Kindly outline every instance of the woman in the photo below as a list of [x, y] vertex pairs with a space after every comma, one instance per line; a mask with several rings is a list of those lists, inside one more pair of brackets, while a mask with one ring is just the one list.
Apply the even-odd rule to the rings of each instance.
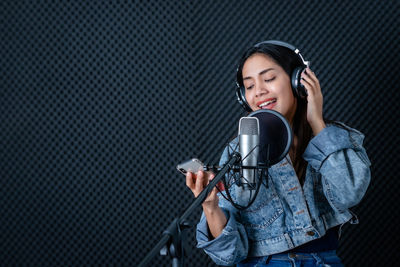
[[[239, 101], [246, 110], [272, 109], [284, 115], [293, 129], [294, 141], [287, 157], [269, 169], [268, 186], [261, 188], [255, 201], [248, 209], [241, 211], [234, 208], [230, 202], [217, 195], [217, 189], [213, 190], [203, 204], [203, 215], [197, 227], [198, 248], [202, 248], [218, 265], [259, 266], [281, 266], [285, 264], [291, 265], [319, 266], [324, 264], [331, 266], [343, 266], [336, 254], [340, 232], [340, 226], [347, 222], [357, 223], [357, 217], [348, 209], [359, 203], [366, 191], [370, 181], [370, 162], [362, 144], [364, 137], [362, 133], [341, 123], [323, 120], [323, 98], [319, 82], [316, 76], [306, 64], [298, 50], [289, 44], [277, 41], [266, 41], [249, 48], [240, 60], [237, 75]], [[196, 197], [215, 175], [211, 173], [187, 173], [186, 182]], [[220, 163], [224, 164], [228, 158], [228, 149], [224, 150]], [[229, 189], [231, 194], [235, 199], [236, 185], [232, 185]], [[239, 141], [236, 137], [231, 143], [232, 148]]]

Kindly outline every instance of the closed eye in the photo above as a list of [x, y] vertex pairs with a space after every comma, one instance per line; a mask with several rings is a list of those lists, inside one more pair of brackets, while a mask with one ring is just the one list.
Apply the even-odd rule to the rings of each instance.
[[[249, 90], [253, 88], [254, 86], [255, 85], [251, 85], [247, 87], [246, 86], [246, 90]], [[276, 78], [274, 77], [272, 78], [264, 81], [266, 82], [270, 82], [274, 80]]]

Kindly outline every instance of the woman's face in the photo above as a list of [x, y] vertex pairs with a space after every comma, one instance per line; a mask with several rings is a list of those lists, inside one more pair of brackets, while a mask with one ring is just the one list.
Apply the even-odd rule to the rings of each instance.
[[297, 101], [292, 92], [290, 78], [281, 66], [276, 63], [273, 59], [266, 55], [261, 53], [256, 53], [249, 57], [245, 62], [242, 70], [243, 84], [244, 82], [246, 100], [253, 111], [261, 109], [271, 109], [280, 112], [287, 119], [291, 124], [295, 113], [297, 105]]

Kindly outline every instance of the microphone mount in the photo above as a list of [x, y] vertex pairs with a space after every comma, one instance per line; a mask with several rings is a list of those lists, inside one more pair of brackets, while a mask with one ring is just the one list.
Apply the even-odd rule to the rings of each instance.
[[[240, 210], [244, 210], [250, 207], [254, 202], [257, 196], [264, 178], [264, 172], [265, 174], [266, 183], [265, 185], [268, 189], [268, 170], [270, 166], [269, 158], [270, 150], [270, 144], [266, 144], [261, 150], [266, 149], [266, 162], [262, 163], [258, 162], [256, 166], [242, 166], [243, 159], [239, 160], [239, 165], [232, 166], [231, 170], [234, 172], [240, 172], [241, 176], [237, 179], [235, 179], [235, 183], [240, 187], [246, 190], [250, 190], [250, 198], [247, 205], [242, 205], [235, 202], [232, 198], [229, 189], [230, 185], [227, 184], [226, 179], [223, 179], [223, 183], [226, 190], [225, 189], [226, 196], [220, 191], [221, 195], [230, 202], [236, 209]], [[249, 183], [241, 183], [240, 180], [243, 176], [242, 173], [243, 169], [252, 169], [256, 173], [261, 173], [256, 180], [256, 182], [254, 185]], [[255, 149], [258, 145], [252, 149], [245, 158]], [[240, 158], [240, 154], [235, 151], [231, 154], [237, 154]], [[255, 191], [253, 195], [252, 191]]]

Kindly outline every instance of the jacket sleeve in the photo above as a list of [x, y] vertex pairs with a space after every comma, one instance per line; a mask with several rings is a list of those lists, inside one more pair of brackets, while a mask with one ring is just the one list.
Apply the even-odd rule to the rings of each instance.
[[246, 258], [247, 256], [248, 245], [247, 236], [243, 226], [236, 221], [235, 214], [224, 209], [223, 210], [228, 219], [227, 224], [220, 235], [216, 238], [212, 240], [204, 213], [202, 214], [201, 219], [197, 226], [196, 237], [198, 243], [197, 247], [203, 249], [217, 265], [229, 266], [237, 263]]
[[325, 128], [316, 136], [309, 143], [303, 156], [306, 161], [311, 165], [313, 169], [320, 173], [324, 193], [331, 206], [339, 212], [342, 212], [347, 209], [358, 204], [363, 197], [368, 187], [371, 178], [370, 167], [371, 163], [363, 146], [364, 134], [343, 124], [339, 124], [341, 127], [330, 125]]
[[[225, 199], [219, 193], [219, 205], [225, 214], [227, 220], [227, 224], [220, 235], [216, 238], [212, 239], [204, 213], [202, 215], [196, 231], [197, 247], [203, 249], [211, 258], [216, 264], [226, 266], [233, 265], [241, 261], [247, 257], [248, 249], [248, 241], [246, 232], [238, 217], [240, 216], [237, 210]], [[220, 166], [224, 165], [228, 158], [228, 151], [226, 147], [221, 158]]]

